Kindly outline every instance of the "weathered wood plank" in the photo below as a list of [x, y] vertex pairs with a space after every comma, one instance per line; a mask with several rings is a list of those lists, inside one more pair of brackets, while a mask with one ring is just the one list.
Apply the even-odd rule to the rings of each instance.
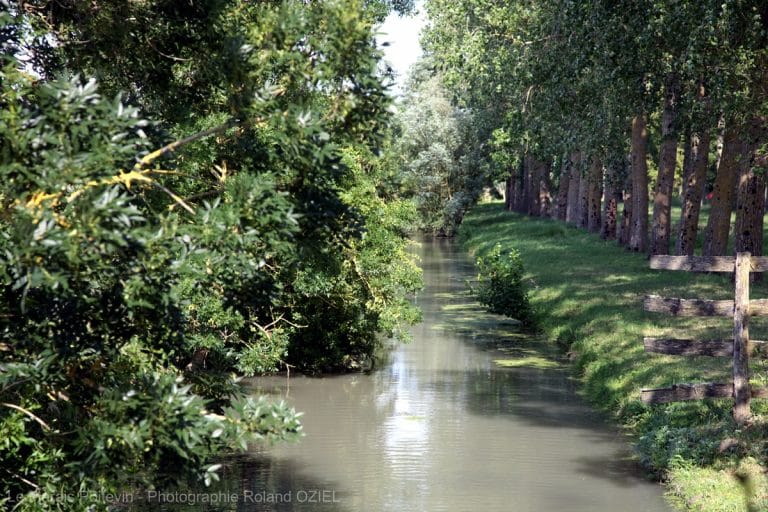
[[[677, 270], [697, 272], [734, 272], [736, 258], [732, 256], [718, 256], [714, 257], [698, 256], [679, 256], [657, 255], [650, 258], [650, 268], [654, 269], [669, 270]], [[752, 257], [750, 263], [750, 272], [768, 272], [768, 257]]]
[[734, 302], [731, 300], [712, 300], [669, 298], [651, 295], [645, 297], [643, 306], [645, 311], [661, 313], [665, 313], [677, 316], [731, 316], [733, 313]]
[[751, 395], [749, 381], [749, 327], [750, 305], [749, 295], [750, 263], [751, 256], [749, 252], [740, 252], [736, 254], [735, 279], [733, 345], [733, 371], [734, 401], [733, 416], [737, 424], [743, 424], [751, 418], [750, 403]]
[[733, 356], [733, 340], [705, 340], [671, 339], [644, 337], [644, 347], [646, 352], [650, 352], [671, 355], [694, 356], [729, 357]]
[[[645, 311], [670, 314], [674, 316], [718, 316], [729, 317], [733, 315], [734, 311], [734, 301], [730, 300], [713, 300], [693, 299], [667, 298], [653, 295], [645, 296], [643, 307]], [[763, 316], [768, 315], [768, 299], [757, 299], [749, 301], [749, 316]]]
[[[731, 398], [733, 395], [733, 385], [720, 383], [702, 383], [698, 384], [679, 384], [665, 388], [641, 389], [641, 398], [642, 402], [648, 404], [665, 403], [679, 401], [695, 400], [711, 398]], [[751, 393], [752, 398], [768, 398], [768, 388], [752, 388]]]
[[[715, 340], [699, 340], [644, 337], [644, 347], [646, 352], [656, 353], [670, 355], [693, 356], [728, 357], [732, 357], [733, 353], [733, 339]], [[750, 353], [758, 346], [765, 345], [765, 341], [749, 340]]]

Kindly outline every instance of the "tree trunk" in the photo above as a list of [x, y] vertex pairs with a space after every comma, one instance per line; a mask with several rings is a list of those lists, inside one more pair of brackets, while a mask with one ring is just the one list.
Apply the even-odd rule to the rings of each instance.
[[505, 187], [505, 210], [509, 211], [513, 209], [512, 202], [513, 195], [514, 191], [513, 187], [514, 185], [514, 176], [511, 171], [507, 177]]
[[515, 171], [514, 188], [514, 193], [512, 203], [512, 210], [521, 213], [525, 213], [524, 202], [525, 189], [524, 191], [525, 180], [524, 171], [525, 173], [524, 159], [521, 159]]
[[740, 126], [735, 123], [726, 122], [723, 151], [714, 186], [713, 195], [709, 217], [705, 233], [703, 252], [704, 256], [717, 256], [726, 255], [729, 237], [731, 215], [734, 204], [734, 197], [737, 180], [739, 173], [739, 159], [745, 152], [742, 139], [739, 135]]
[[541, 178], [540, 173], [541, 167], [536, 159], [531, 156], [526, 157], [527, 199], [526, 203], [527, 210], [527, 214], [531, 216], [539, 216], [541, 213], [540, 190]]
[[595, 233], [600, 232], [601, 224], [601, 205], [602, 193], [603, 167], [602, 160], [593, 156], [588, 176], [588, 187], [587, 200], [588, 204], [587, 213], [588, 213], [587, 226], [588, 230]]
[[531, 192], [530, 177], [530, 168], [529, 157], [526, 153], [522, 158], [521, 167], [521, 174], [522, 178], [521, 189], [521, 202], [519, 205], [518, 211], [524, 214], [528, 214], [529, 210]]
[[690, 134], [690, 138], [687, 142], [688, 160], [684, 164], [684, 188], [682, 202], [680, 228], [678, 232], [675, 251], [677, 255], [693, 255], [695, 250], [702, 199], [708, 166], [708, 160], [711, 138], [708, 128]]
[[650, 254], [669, 254], [671, 223], [671, 205], [677, 156], [678, 134], [677, 124], [679, 93], [678, 83], [675, 77], [669, 75], [665, 88], [665, 95], [661, 122], [662, 144], [660, 150], [657, 180], [654, 195], [653, 223], [650, 250]]
[[648, 204], [649, 200], [648, 189], [647, 149], [648, 135], [645, 113], [639, 113], [632, 120], [632, 185], [633, 190], [632, 197], [632, 222], [629, 245], [630, 250], [644, 253], [648, 247]]
[[763, 220], [765, 212], [765, 204], [766, 182], [763, 173], [756, 173], [753, 165], [754, 153], [762, 140], [762, 122], [758, 119], [753, 119], [750, 123], [748, 140], [743, 146], [744, 151], [739, 166], [739, 175], [734, 236], [734, 244], [735, 252], [749, 252], [754, 256], [763, 256]]
[[520, 190], [520, 178], [517, 167], [512, 172], [510, 179], [510, 190], [509, 211], [517, 211], [519, 202]]
[[567, 203], [566, 223], [576, 224], [579, 217], [579, 193], [581, 177], [580, 168], [580, 152], [574, 152], [569, 159], [570, 176]]
[[632, 223], [632, 206], [633, 202], [632, 191], [633, 182], [631, 172], [627, 177], [624, 184], [623, 205], [621, 228], [618, 239], [619, 245], [625, 247], [629, 246]]
[[725, 115], [721, 112], [718, 120], [717, 127], [716, 150], [716, 169], [718, 169], [721, 161], [724, 144], [725, 120]]
[[579, 186], [577, 202], [578, 202], [576, 225], [579, 228], [585, 229], [588, 227], [589, 209], [589, 203], [588, 199], [590, 186], [590, 180], [589, 171], [585, 174], [581, 175]]
[[611, 240], [616, 238], [617, 230], [617, 207], [620, 191], [617, 186], [618, 171], [616, 162], [611, 162], [606, 168], [606, 173], [602, 222], [600, 234], [601, 238], [605, 240]]
[[737, 200], [735, 230], [734, 234], [735, 238], [734, 244], [736, 252], [749, 252], [755, 256], [763, 256], [763, 219], [765, 212], [765, 201], [766, 183], [764, 175], [754, 172], [753, 166], [744, 166], [747, 168], [742, 170], [739, 182]]
[[570, 160], [566, 157], [563, 163], [560, 177], [556, 204], [553, 210], [553, 217], [557, 219], [566, 221], [568, 202], [568, 195], [570, 180], [570, 168], [569, 164]]
[[691, 130], [689, 125], [686, 129], [683, 135], [683, 178], [681, 181], [681, 189], [679, 195], [679, 197], [683, 198], [687, 192], [687, 185], [688, 187], [687, 177], [691, 175], [693, 167], [692, 166], [691, 141]]
[[553, 209], [551, 192], [552, 186], [550, 177], [552, 164], [546, 161], [539, 161], [539, 190], [540, 216], [545, 217], [550, 217]]

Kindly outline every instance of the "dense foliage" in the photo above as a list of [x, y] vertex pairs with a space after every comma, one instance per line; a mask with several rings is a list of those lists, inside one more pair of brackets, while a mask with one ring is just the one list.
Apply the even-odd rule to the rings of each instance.
[[478, 271], [477, 282], [473, 289], [474, 294], [479, 302], [487, 307], [490, 312], [507, 316], [518, 320], [525, 329], [535, 329], [537, 323], [536, 316], [528, 297], [528, 284], [525, 278], [525, 271], [519, 251], [513, 250], [503, 251], [500, 244], [496, 244], [486, 255], [477, 258], [476, 263]]
[[[116, 491], [130, 482], [161, 487], [185, 478], [216, 479], [212, 457], [226, 449], [245, 449], [247, 442], [295, 437], [301, 430], [293, 410], [245, 396], [230, 372], [249, 375], [291, 365], [316, 370], [357, 368], [371, 358], [383, 335], [405, 336], [404, 326], [419, 317], [405, 296], [420, 286], [420, 275], [406, 249], [405, 228], [414, 216], [409, 204], [386, 196], [388, 170], [376, 153], [385, 142], [389, 103], [373, 40], [374, 23], [387, 8], [385, 4], [221, 1], [194, 2], [182, 8], [177, 2], [5, 2], [1, 17], [4, 42], [0, 98], [0, 292], [0, 431], [3, 447], [0, 457], [1, 502], [22, 510], [78, 510], [105, 506], [92, 491]], [[64, 502], [62, 491], [79, 497]]]
[[[554, 216], [614, 239], [630, 249], [665, 254], [673, 250], [679, 254], [692, 254], [697, 246], [699, 208], [707, 180], [713, 195], [713, 212], [704, 237], [703, 250], [708, 256], [726, 254], [731, 212], [738, 214], [732, 243], [741, 250], [762, 252], [762, 228], [756, 220], [765, 207], [756, 190], [766, 187], [759, 169], [765, 166], [766, 60], [768, 13], [764, 2], [707, 2], [647, 1], [631, 3], [553, 1], [498, 3], [473, 0], [433, 0], [426, 3], [430, 24], [424, 37], [428, 56], [440, 65], [439, 70], [456, 106], [469, 109], [483, 121], [477, 129], [494, 135], [485, 138], [492, 146], [491, 163], [507, 175], [507, 207], [524, 213]], [[676, 234], [670, 208], [676, 182], [685, 205]], [[650, 202], [653, 206], [652, 223], [646, 213]], [[615, 207], [627, 198], [623, 213]], [[682, 181], [674, 175], [682, 166]]]
[[442, 82], [442, 77], [426, 58], [418, 62], [411, 72], [408, 88], [399, 109], [395, 153], [400, 159], [402, 193], [415, 200], [419, 218], [419, 228], [426, 232], [452, 236], [467, 210], [474, 205], [490, 182], [487, 156], [482, 133], [477, 128], [478, 119], [471, 109], [459, 108], [453, 105]]

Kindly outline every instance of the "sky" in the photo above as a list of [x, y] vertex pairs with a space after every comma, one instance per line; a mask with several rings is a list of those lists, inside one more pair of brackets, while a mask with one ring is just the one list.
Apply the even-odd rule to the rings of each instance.
[[[377, 40], [385, 55], [385, 59], [392, 67], [396, 73], [396, 82], [393, 93], [400, 94], [404, 86], [407, 73], [411, 65], [416, 62], [422, 51], [419, 41], [419, 32], [426, 22], [426, 17], [422, 3], [417, 1], [417, 14], [412, 17], [401, 17], [395, 13], [390, 14], [380, 28]], [[389, 46], [381, 46], [383, 42], [388, 42]]]

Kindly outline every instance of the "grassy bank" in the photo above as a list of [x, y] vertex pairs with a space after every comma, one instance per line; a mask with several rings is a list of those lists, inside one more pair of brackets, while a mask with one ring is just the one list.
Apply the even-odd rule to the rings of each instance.
[[[642, 339], [647, 336], [711, 339], [731, 337], [732, 322], [728, 319], [674, 318], [642, 311], [642, 297], [647, 294], [675, 297], [721, 299], [732, 298], [733, 286], [728, 276], [650, 270], [646, 256], [627, 252], [615, 244], [557, 221], [530, 218], [504, 211], [498, 202], [477, 206], [465, 219], [460, 231], [461, 242], [477, 256], [485, 255], [497, 243], [520, 250], [531, 285], [531, 300], [538, 310], [545, 335], [573, 357], [584, 394], [593, 403], [611, 413], [632, 435], [641, 461], [658, 476], [666, 480], [672, 501], [683, 509], [707, 511], [768, 510], [768, 486], [762, 471], [768, 454], [768, 405], [763, 401], [752, 402], [756, 418], [753, 424], [740, 430], [730, 419], [730, 400], [711, 400], [645, 407], [638, 399], [641, 387], [659, 387], [688, 382], [726, 382], [730, 377], [730, 360], [720, 358], [663, 356], [644, 353]], [[752, 359], [753, 381], [765, 386], [768, 366], [763, 358]], [[766, 319], [751, 319], [751, 338], [766, 339], [768, 328]], [[751, 297], [768, 297], [768, 285], [761, 283], [753, 286]]]

